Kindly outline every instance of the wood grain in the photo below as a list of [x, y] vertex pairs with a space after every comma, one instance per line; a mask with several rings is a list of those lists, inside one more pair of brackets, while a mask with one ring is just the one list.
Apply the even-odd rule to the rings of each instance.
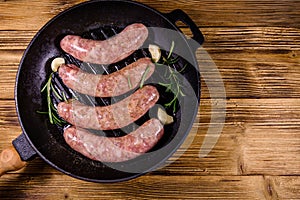
[[[297, 7], [298, 9], [300, 6], [300, 2], [293, 0], [285, 0], [279, 1], [265, 0], [261, 2], [254, 0], [242, 0], [238, 2], [231, 0], [225, 0], [221, 3], [213, 0], [200, 0], [181, 1], [159, 0], [155, 1], [145, 0], [139, 0], [138, 2], [144, 3], [162, 12], [167, 13], [178, 8], [182, 9], [189, 14], [199, 27], [209, 27], [213, 26], [218, 27], [258, 27], [273, 26], [300, 28], [300, 18]], [[54, 16], [75, 4], [82, 2], [82, 0], [73, 0], [63, 1], [51, 0], [44, 3], [36, 0], [32, 0], [29, 2], [25, 0], [15, 0], [11, 1], [1, 1], [0, 4], [1, 21], [0, 28], [2, 30], [38, 30], [49, 20]]]
[[[288, 176], [282, 177], [274, 177], [270, 176], [266, 177], [258, 176], [225, 176], [221, 177], [217, 176], [173, 176], [147, 175], [125, 183], [105, 184], [100, 184], [84, 182], [61, 174], [50, 174], [42, 176], [38, 175], [22, 176], [16, 174], [12, 174], [4, 181], [0, 179], [0, 191], [1, 199], [48, 199], [77, 199], [81, 197], [86, 200], [93, 199], [105, 199], [109, 198], [113, 195], [115, 199], [184, 199], [211, 199], [242, 199], [260, 200], [263, 199], [297, 199], [300, 187], [299, 182], [299, 177], [292, 177]], [[193, 182], [193, 187], [190, 186]], [[161, 191], [165, 191], [163, 194]]]
[[[259, 200], [264, 199], [298, 199], [300, 187], [299, 182], [299, 177], [290, 176], [278, 177], [269, 176], [265, 177], [259, 176], [193, 176], [173, 176], [147, 175], [125, 183], [103, 184], [90, 183], [74, 179], [63, 174], [31, 175], [10, 174], [8, 178], [0, 180], [0, 193], [1, 199], [7, 200], [16, 199], [81, 199], [105, 199], [113, 197], [115, 199], [184, 199], [212, 199], [255, 199]], [[190, 186], [193, 182], [193, 187]]]

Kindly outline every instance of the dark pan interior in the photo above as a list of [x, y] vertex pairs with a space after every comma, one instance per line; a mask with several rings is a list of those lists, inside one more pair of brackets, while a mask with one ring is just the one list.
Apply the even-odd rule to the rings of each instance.
[[[176, 113], [172, 113], [172, 109], [167, 109], [168, 113], [174, 115], [175, 123], [165, 126], [165, 133], [163, 137], [150, 153], [126, 162], [109, 165], [91, 160], [72, 150], [64, 141], [62, 136], [63, 128], [50, 124], [47, 116], [39, 114], [35, 111], [47, 109], [45, 95], [40, 92], [51, 72], [50, 64], [53, 58], [60, 56], [65, 58], [68, 63], [72, 63], [91, 73], [108, 74], [120, 69], [140, 58], [150, 56], [147, 49], [139, 50], [129, 57], [118, 63], [106, 66], [84, 63], [84, 64], [62, 51], [59, 46], [59, 42], [64, 35], [74, 34], [93, 39], [105, 39], [116, 34], [129, 24], [140, 22], [149, 27], [162, 27], [177, 30], [177, 28], [161, 14], [141, 4], [124, 1], [95, 1], [81, 4], [62, 13], [45, 25], [34, 38], [27, 49], [20, 64], [16, 85], [16, 101], [20, 122], [24, 132], [32, 145], [39, 155], [50, 164], [65, 173], [81, 179], [98, 182], [111, 182], [125, 180], [138, 176], [159, 166], [178, 148], [188, 134], [197, 112], [200, 89], [200, 79], [197, 68], [192, 67], [197, 65], [194, 55], [184, 37], [181, 37], [180, 46], [191, 57], [192, 63], [188, 62], [182, 58], [173, 67], [179, 70], [188, 63], [187, 68], [181, 73], [193, 88], [186, 88], [185, 94], [196, 95], [196, 99], [187, 97], [180, 99], [181, 103]], [[129, 93], [116, 98], [96, 98], [80, 94], [65, 87], [58, 76], [54, 73], [53, 82], [54, 86], [65, 92], [68, 98], [76, 97], [85, 104], [104, 106], [126, 97]], [[163, 71], [156, 67], [156, 73], [144, 84], [154, 84], [160, 92], [160, 105], [166, 102], [173, 97], [163, 91], [166, 89], [155, 83], [165, 80]], [[158, 37], [155, 33], [146, 41], [145, 46], [153, 42], [161, 45], [165, 45], [166, 49], [171, 46], [172, 39], [163, 35]], [[100, 132], [108, 137], [121, 136], [125, 134], [122, 130]], [[136, 123], [141, 125], [154, 111], [150, 111]], [[59, 102], [52, 94], [52, 99], [55, 104]], [[135, 126], [129, 125], [126, 130], [133, 130]], [[138, 169], [129, 172], [125, 169]]]

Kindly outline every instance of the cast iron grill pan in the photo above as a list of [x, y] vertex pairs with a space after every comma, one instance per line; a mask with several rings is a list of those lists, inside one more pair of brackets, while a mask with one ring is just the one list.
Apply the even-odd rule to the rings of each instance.
[[[50, 165], [70, 176], [93, 182], [114, 182], [127, 180], [139, 176], [160, 166], [173, 154], [187, 136], [197, 112], [200, 95], [200, 77], [198, 71], [194, 66], [198, 66], [195, 56], [195, 49], [184, 36], [179, 36], [179, 42], [175, 42], [186, 55], [180, 58], [178, 64], [171, 66], [179, 70], [187, 63], [188, 65], [182, 74], [191, 86], [186, 93], [193, 92], [197, 99], [193, 101], [189, 98], [183, 98], [184, 103], [190, 105], [189, 107], [178, 107], [176, 114], [167, 109], [167, 113], [175, 115], [175, 123], [165, 126], [165, 135], [151, 151], [150, 155], [146, 154], [129, 161], [116, 164], [117, 169], [100, 162], [91, 160], [71, 149], [65, 142], [62, 135], [64, 127], [60, 127], [50, 124], [48, 117], [37, 113], [38, 110], [47, 110], [46, 96], [40, 92], [51, 72], [50, 62], [56, 57], [64, 57], [69, 62], [77, 65], [84, 70], [91, 73], [111, 73], [122, 68], [136, 60], [143, 57], [151, 57], [147, 49], [135, 51], [132, 55], [118, 63], [106, 66], [84, 63], [63, 52], [59, 46], [60, 41], [66, 34], [73, 34], [92, 39], [105, 39], [114, 35], [122, 30], [128, 25], [134, 23], [142, 23], [148, 27], [158, 27], [180, 31], [174, 24], [179, 20], [183, 21], [190, 26], [196, 40], [202, 45], [203, 36], [196, 26], [183, 11], [177, 10], [164, 15], [151, 8], [137, 2], [119, 0], [107, 1], [100, 0], [82, 3], [63, 12], [51, 20], [41, 29], [28, 46], [22, 58], [17, 76], [15, 95], [17, 112], [23, 133], [16, 141], [20, 144], [14, 144], [15, 147], [21, 145], [17, 149], [23, 159], [27, 160], [37, 154]], [[65, 92], [68, 98], [75, 96], [82, 102], [89, 105], [105, 106], [120, 100], [131, 94], [133, 91], [115, 98], [96, 98], [80, 94], [67, 88], [56, 74], [54, 74], [54, 86]], [[156, 84], [160, 81], [164, 81], [164, 77], [160, 76], [163, 72], [156, 66], [156, 72], [145, 84], [154, 84], [160, 92], [159, 104], [163, 104], [173, 98], [171, 94], [165, 93], [165, 89]], [[146, 42], [144, 46], [153, 42], [168, 49], [173, 39], [167, 35], [157, 35], [153, 34]], [[113, 130], [94, 134], [101, 134], [111, 137], [121, 136], [125, 134], [123, 130]], [[141, 170], [134, 172], [123, 171], [121, 167], [134, 168], [141, 165]], [[141, 124], [149, 118], [150, 112], [135, 123]], [[56, 106], [58, 101], [52, 93], [52, 100]], [[128, 130], [136, 129], [133, 125], [128, 125]], [[163, 147], [165, 151], [154, 151]], [[165, 56], [169, 52], [162, 52]]]

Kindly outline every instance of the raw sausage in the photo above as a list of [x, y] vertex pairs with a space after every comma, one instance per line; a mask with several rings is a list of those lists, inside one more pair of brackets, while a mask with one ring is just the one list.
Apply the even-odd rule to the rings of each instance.
[[120, 70], [115, 72], [108, 75], [98, 75], [86, 73], [76, 66], [72, 64], [65, 64], [60, 66], [58, 70], [60, 76], [65, 85], [72, 89], [84, 94], [87, 94], [91, 96], [102, 97], [109, 97], [121, 95], [129, 91], [139, 85], [143, 78], [146, 80], [152, 75], [155, 69], [155, 66], [149, 58], [141, 58], [135, 62], [125, 67]]
[[100, 130], [107, 130], [118, 129], [128, 125], [143, 116], [151, 107], [155, 105], [159, 98], [159, 94], [157, 90], [154, 86], [146, 85], [128, 97], [114, 104], [107, 106], [98, 107], [88, 106], [81, 103], [75, 100], [70, 103], [66, 102], [62, 102], [58, 104], [57, 108], [58, 114], [68, 122], [74, 125], [79, 127]]
[[147, 85], [137, 91], [128, 97], [114, 104], [107, 106], [98, 107], [88, 106], [81, 103], [75, 100], [70, 103], [66, 102], [62, 102], [58, 104], [57, 108], [58, 114], [68, 122], [74, 125], [79, 127], [100, 130], [109, 130], [121, 128], [128, 125], [143, 116], [151, 107], [155, 105], [159, 98], [159, 94], [156, 88], [152, 86]]
[[131, 54], [136, 50], [142, 46], [148, 36], [148, 31], [147, 27], [140, 23], [136, 23], [128, 26], [120, 33], [106, 40], [101, 41], [99, 40], [84, 39], [79, 36], [72, 35], [68, 35], [63, 38], [60, 43], [61, 48], [66, 52], [70, 54], [74, 57], [82, 61], [91, 63], [102, 64], [109, 64], [117, 62], [125, 58]]
[[142, 58], [120, 70], [115, 72], [108, 75], [98, 75], [86, 73], [76, 66], [72, 64], [65, 64], [60, 66], [58, 71], [61, 78], [65, 85], [72, 89], [84, 94], [92, 96], [101, 97], [109, 97], [121, 95], [127, 92], [136, 87], [140, 83], [142, 79], [147, 80], [153, 73], [155, 69], [155, 66], [149, 58]]
[[120, 162], [132, 159], [150, 150], [158, 141], [162, 137], [164, 130], [162, 124], [156, 119], [150, 119], [137, 129], [123, 137], [108, 137], [100, 136], [93, 134], [86, 130], [74, 127], [74, 126], [67, 128], [64, 132], [64, 137], [66, 142], [71, 148], [80, 153], [91, 159], [103, 162]]
[[64, 138], [66, 142], [71, 148], [89, 158], [97, 161], [106, 162], [120, 162], [129, 160], [134, 158], [150, 150], [159, 140], [162, 136], [164, 132], [163, 127], [159, 120], [153, 118], [144, 123], [144, 124], [134, 131], [122, 137], [108, 137], [100, 136], [93, 134], [86, 130], [78, 128], [73, 126], [68, 128], [64, 131]]

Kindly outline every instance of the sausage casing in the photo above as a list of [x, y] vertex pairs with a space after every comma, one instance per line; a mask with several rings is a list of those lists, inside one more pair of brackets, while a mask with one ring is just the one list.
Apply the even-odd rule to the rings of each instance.
[[123, 94], [138, 86], [142, 79], [147, 80], [153, 73], [155, 69], [155, 66], [149, 58], [141, 58], [135, 62], [125, 67], [120, 70], [110, 74], [106, 75], [99, 75], [87, 73], [83, 71], [75, 65], [71, 64], [65, 64], [60, 66], [58, 70], [59, 75], [66, 86], [78, 92], [92, 96], [99, 97], [107, 97], [118, 96]]
[[89, 158], [95, 160], [103, 162], [120, 162], [129, 160], [134, 158], [150, 150], [159, 140], [162, 136], [164, 132], [163, 127], [159, 120], [153, 118], [149, 120], [142, 125], [134, 131], [122, 137], [107, 137], [96, 135], [84, 129], [81, 129], [74, 126], [67, 128], [64, 132], [64, 138], [66, 142], [71, 148]]
[[107, 106], [98, 106], [94, 107], [85, 105], [75, 100], [70, 102], [62, 102], [58, 104], [57, 108], [58, 114], [68, 122], [76, 126], [83, 128], [88, 128], [98, 130], [107, 130], [118, 129], [128, 125], [135, 121], [144, 115], [151, 107], [155, 105], [159, 98], [159, 94], [156, 88], [150, 85], [146, 85], [132, 94], [128, 97], [114, 104]]
[[99, 40], [85, 39], [75, 35], [67, 35], [61, 40], [60, 45], [63, 50], [79, 60], [86, 62], [100, 64], [109, 64], [117, 62], [125, 58], [131, 54], [136, 50], [142, 46], [148, 36], [148, 31], [147, 27], [140, 23], [136, 23], [128, 26], [120, 33], [112, 37], [105, 40]]

